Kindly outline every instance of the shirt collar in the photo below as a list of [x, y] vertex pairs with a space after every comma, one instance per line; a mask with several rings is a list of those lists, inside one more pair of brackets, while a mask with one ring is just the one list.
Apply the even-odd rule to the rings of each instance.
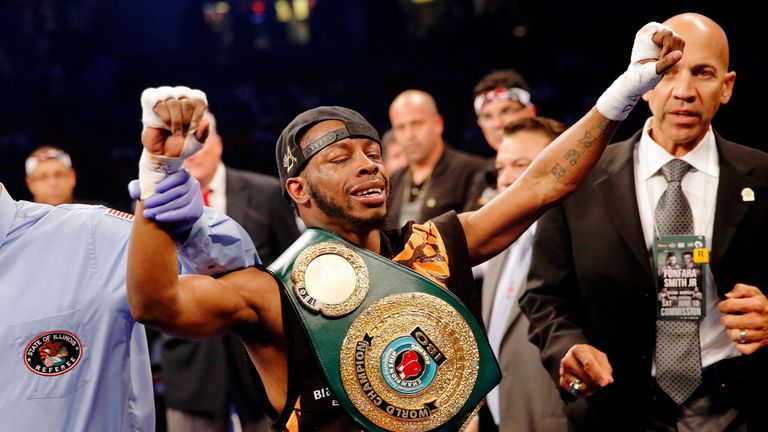
[[212, 190], [219, 194], [225, 192], [226, 176], [226, 170], [224, 164], [220, 163], [217, 167], [216, 171], [209, 185], [208, 189]]
[[16, 211], [16, 203], [4, 186], [0, 182], [0, 207], [0, 246], [2, 245], [6, 238], [15, 217]]
[[[640, 160], [646, 162], [640, 164], [639, 173], [641, 179], [646, 180], [659, 173], [662, 166], [676, 157], [668, 152], [651, 138], [649, 132], [651, 128], [652, 118], [649, 118], [645, 123], [639, 144], [638, 153], [640, 156]], [[689, 163], [694, 169], [707, 175], [715, 178], [719, 178], [719, 164], [717, 151], [714, 134], [711, 127], [698, 145], [680, 159]]]

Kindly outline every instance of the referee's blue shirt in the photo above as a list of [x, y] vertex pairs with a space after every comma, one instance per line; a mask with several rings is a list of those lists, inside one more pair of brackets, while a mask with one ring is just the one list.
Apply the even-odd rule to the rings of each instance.
[[[0, 431], [54, 430], [59, 431], [155, 431], [155, 421], [149, 356], [144, 327], [133, 320], [127, 301], [126, 282], [126, 263], [131, 225], [128, 215], [99, 206], [65, 205], [56, 207], [14, 200], [0, 183], [0, 283], [0, 347], [5, 346], [0, 352]], [[206, 209], [206, 213], [195, 225], [189, 239], [180, 249], [187, 260], [181, 260], [184, 271], [210, 274], [251, 265], [258, 261], [254, 246], [245, 232], [232, 220]]]

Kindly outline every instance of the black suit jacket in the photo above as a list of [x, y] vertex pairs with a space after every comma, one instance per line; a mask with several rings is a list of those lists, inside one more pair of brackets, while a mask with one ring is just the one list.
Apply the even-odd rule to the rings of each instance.
[[[555, 381], [559, 381], [559, 362], [574, 344], [588, 343], [606, 353], [613, 368], [614, 384], [599, 391], [589, 401], [588, 425], [595, 429], [644, 427], [653, 397], [652, 359], [655, 343], [655, 288], [649, 252], [644, 239], [635, 192], [633, 150], [640, 137], [639, 132], [629, 140], [609, 146], [595, 169], [575, 194], [540, 218], [527, 291], [521, 299], [521, 306], [530, 320], [529, 336], [540, 348], [543, 363]], [[768, 239], [768, 155], [727, 141], [716, 135], [720, 167], [711, 254], [711, 267], [721, 299], [738, 282], [755, 285], [765, 292], [768, 288], [768, 274], [764, 252]], [[744, 373], [744, 386], [736, 393], [766, 403], [765, 391], [768, 387], [768, 348], [749, 357]], [[743, 188], [751, 188], [755, 194], [754, 202], [742, 201]]]
[[265, 266], [270, 264], [299, 237], [299, 233], [291, 206], [282, 196], [278, 178], [256, 173], [228, 168], [226, 177], [227, 197], [227, 215], [240, 224], [246, 231], [254, 242], [262, 262]]
[[[262, 417], [268, 404], [264, 399], [258, 377], [239, 340], [232, 335], [199, 341], [192, 341], [176, 338], [169, 338], [164, 342], [162, 367], [166, 390], [165, 403], [172, 408], [208, 417], [217, 417], [226, 414], [228, 400], [234, 402], [243, 421], [248, 422]], [[256, 173], [226, 168], [227, 214], [244, 228], [253, 240], [263, 264], [268, 265], [298, 238], [299, 233], [291, 207], [282, 197], [279, 182], [276, 178]]]
[[[433, 170], [431, 175], [431, 179], [419, 220], [414, 222], [421, 223], [452, 210], [461, 213], [467, 199], [474, 174], [483, 169], [487, 162], [483, 158], [453, 149], [446, 145], [444, 151]], [[399, 219], [405, 190], [406, 175], [410, 169], [406, 167], [392, 174], [390, 178], [391, 190], [390, 206], [388, 213], [388, 227], [394, 229], [400, 227]]]

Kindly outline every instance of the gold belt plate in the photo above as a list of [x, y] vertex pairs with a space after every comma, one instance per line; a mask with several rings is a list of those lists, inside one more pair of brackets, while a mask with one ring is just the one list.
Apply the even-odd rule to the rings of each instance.
[[291, 273], [291, 279], [294, 285], [293, 289], [295, 294], [304, 307], [315, 312], [319, 312], [328, 317], [340, 317], [348, 314], [358, 308], [365, 298], [369, 290], [369, 273], [366, 265], [361, 257], [352, 249], [338, 242], [329, 241], [313, 245], [305, 249], [297, 258]]
[[453, 418], [466, 403], [476, 383], [479, 370], [479, 358], [478, 345], [470, 328], [463, 316], [445, 301], [426, 293], [400, 293], [388, 296], [372, 304], [357, 317], [347, 332], [341, 348], [340, 370], [343, 386], [355, 407], [373, 423], [387, 430], [408, 431], [427, 431], [440, 426]]

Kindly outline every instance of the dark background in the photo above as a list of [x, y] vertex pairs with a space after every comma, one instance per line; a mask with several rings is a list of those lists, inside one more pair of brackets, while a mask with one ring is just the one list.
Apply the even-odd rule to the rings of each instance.
[[[78, 176], [77, 196], [106, 201], [123, 210], [131, 206], [124, 185], [136, 175], [141, 131], [139, 97], [143, 88], [164, 85], [185, 85], [206, 91], [225, 143], [224, 161], [235, 167], [275, 174], [274, 144], [282, 128], [299, 112], [318, 105], [346, 105], [363, 113], [382, 133], [388, 126], [387, 105], [402, 90], [415, 87], [433, 93], [446, 120], [445, 137], [452, 146], [483, 155], [491, 154], [476, 125], [472, 105], [472, 87], [486, 72], [510, 66], [519, 70], [529, 82], [539, 113], [571, 124], [588, 110], [606, 87], [626, 68], [635, 31], [650, 20], [662, 21], [673, 14], [692, 10], [709, 16], [723, 25], [731, 41], [731, 69], [737, 71], [736, 91], [729, 105], [721, 109], [713, 124], [727, 138], [768, 151], [762, 136], [762, 107], [767, 95], [764, 74], [767, 65], [765, 19], [745, 3], [590, 1], [575, 2], [478, 0], [235, 0], [220, 2], [191, 0], [0, 0], [0, 179], [16, 199], [30, 198], [24, 183], [23, 161], [36, 146], [57, 145], [71, 153]], [[642, 125], [649, 112], [643, 102], [620, 128], [616, 138], [626, 138]]]

